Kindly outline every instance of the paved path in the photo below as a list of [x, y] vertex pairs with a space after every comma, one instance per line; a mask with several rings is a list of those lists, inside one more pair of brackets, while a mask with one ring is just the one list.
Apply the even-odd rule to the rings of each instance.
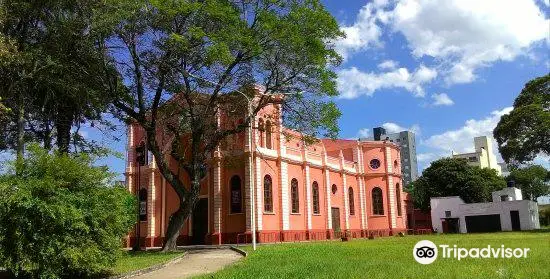
[[187, 251], [187, 254], [178, 262], [161, 269], [140, 276], [132, 277], [132, 279], [176, 279], [187, 278], [203, 274], [210, 273], [217, 271], [228, 265], [233, 263], [241, 259], [242, 255], [230, 249], [201, 249]]

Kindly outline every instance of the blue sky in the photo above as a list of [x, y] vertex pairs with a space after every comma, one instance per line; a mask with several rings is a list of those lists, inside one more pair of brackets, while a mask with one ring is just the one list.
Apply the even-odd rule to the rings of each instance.
[[[417, 132], [417, 151], [420, 170], [424, 169], [433, 160], [450, 154], [451, 150], [459, 152], [473, 151], [473, 136], [492, 135], [492, 131], [502, 114], [507, 113], [526, 82], [550, 71], [548, 51], [550, 28], [548, 17], [548, 1], [504, 1], [500, 0], [468, 1], [439, 1], [417, 0], [395, 1], [328, 1], [324, 4], [336, 18], [348, 36], [335, 44], [346, 61], [338, 68], [340, 99], [336, 100], [343, 113], [340, 123], [343, 138], [373, 135], [371, 127], [384, 126], [392, 131], [411, 129]], [[535, 161], [549, 167], [549, 157], [540, 157]]]
[[[384, 126], [390, 131], [413, 129], [417, 135], [417, 151], [420, 170], [426, 168], [431, 161], [450, 154], [451, 150], [459, 152], [473, 151], [473, 136], [490, 135], [501, 115], [507, 113], [526, 82], [549, 72], [550, 60], [548, 53], [550, 28], [548, 1], [461, 0], [431, 1], [427, 0], [377, 1], [340, 1], [327, 0], [322, 1], [340, 24], [347, 37], [334, 44], [346, 60], [337, 68], [340, 96], [336, 101], [343, 114], [339, 122], [341, 129], [340, 138], [351, 138], [371, 136], [373, 127]], [[125, 153], [125, 127], [121, 125], [115, 135], [120, 137], [121, 141], [116, 141], [95, 129], [83, 128], [82, 132], [87, 138], [99, 140], [116, 151]], [[109, 165], [121, 178], [125, 165], [124, 159], [109, 157], [98, 163]], [[549, 157], [538, 157], [536, 162], [550, 168]]]

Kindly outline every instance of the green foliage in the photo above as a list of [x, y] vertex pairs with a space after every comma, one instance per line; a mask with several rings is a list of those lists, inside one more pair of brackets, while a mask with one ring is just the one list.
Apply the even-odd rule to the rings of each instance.
[[540, 153], [550, 155], [550, 74], [548, 74], [528, 82], [514, 102], [514, 108], [510, 114], [504, 115], [501, 118], [493, 133], [496, 140], [499, 146], [499, 150], [504, 160], [508, 163], [521, 163], [533, 160]]
[[543, 226], [550, 226], [550, 205], [539, 205], [539, 215], [540, 225]]
[[135, 202], [131, 194], [124, 188], [111, 186], [113, 177], [104, 167], [97, 167], [92, 165], [94, 158], [88, 155], [68, 155], [50, 154], [33, 144], [24, 160], [17, 163], [12, 163], [12, 168], [19, 164], [20, 175], [15, 175], [11, 169], [0, 177], [0, 265], [20, 276], [31, 276], [35, 278], [80, 278], [95, 275], [112, 266], [120, 250], [122, 237], [127, 233], [133, 222]]
[[525, 167], [512, 169], [511, 174], [505, 179], [508, 181], [514, 181], [516, 186], [522, 190], [523, 198], [531, 200], [536, 201], [536, 198], [546, 195], [550, 193], [550, 172], [543, 167], [539, 165], [530, 165]]
[[499, 176], [495, 170], [487, 168], [482, 169], [478, 167], [468, 165], [466, 159], [452, 158], [444, 158], [439, 160], [432, 162], [430, 166], [422, 172], [421, 177], [415, 181], [411, 192], [416, 207], [425, 210], [429, 210], [431, 197], [460, 196], [466, 203], [485, 202], [491, 200], [491, 192], [504, 188], [506, 185], [505, 179]]
[[[30, 141], [40, 141], [49, 150], [55, 142], [61, 152], [68, 152], [70, 145], [88, 150], [97, 147], [97, 143], [87, 141], [76, 133], [71, 132], [71, 127], [80, 125], [89, 121], [104, 122], [103, 116], [111, 99], [108, 91], [111, 80], [104, 80], [104, 73], [112, 70], [102, 62], [104, 48], [98, 42], [101, 38], [101, 33], [91, 28], [91, 19], [94, 10], [101, 6], [103, 1], [71, 1], [57, 0], [43, 1], [14, 0], [0, 2], [0, 95], [4, 100], [4, 105], [12, 109], [7, 120], [0, 122], [0, 149], [10, 149]], [[24, 142], [21, 142], [20, 134], [24, 134]]]

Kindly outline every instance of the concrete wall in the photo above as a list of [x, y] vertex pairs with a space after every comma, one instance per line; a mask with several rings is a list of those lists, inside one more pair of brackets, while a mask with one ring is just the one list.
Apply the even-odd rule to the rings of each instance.
[[501, 202], [479, 203], [466, 204], [460, 197], [445, 197], [441, 198], [432, 198], [430, 202], [431, 206], [431, 211], [432, 225], [434, 229], [439, 232], [443, 231], [441, 218], [446, 218], [445, 211], [451, 211], [451, 218], [460, 218], [460, 233], [467, 233], [466, 220], [465, 216], [474, 216], [500, 214], [501, 227], [503, 231], [512, 231], [510, 211], [519, 211], [520, 223], [521, 230], [531, 230], [540, 228], [537, 206], [535, 202], [525, 200], [505, 201]]

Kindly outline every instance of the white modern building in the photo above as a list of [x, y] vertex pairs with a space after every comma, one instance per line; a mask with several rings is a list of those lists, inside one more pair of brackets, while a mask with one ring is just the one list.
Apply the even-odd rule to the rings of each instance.
[[459, 196], [439, 197], [430, 198], [432, 228], [437, 232], [450, 233], [460, 233], [529, 230], [540, 229], [538, 207], [536, 202], [526, 200], [522, 200], [522, 195], [521, 190], [514, 187], [509, 187], [492, 193], [492, 202], [484, 203], [465, 203]]
[[501, 166], [497, 163], [497, 159], [492, 150], [492, 142], [490, 138], [486, 136], [482, 136], [478, 137], [475, 137], [474, 140], [475, 151], [471, 153], [467, 153], [457, 154], [452, 151], [452, 158], [463, 158], [468, 160], [468, 164], [482, 168], [491, 168], [496, 170], [499, 175], [503, 175], [502, 174]]

